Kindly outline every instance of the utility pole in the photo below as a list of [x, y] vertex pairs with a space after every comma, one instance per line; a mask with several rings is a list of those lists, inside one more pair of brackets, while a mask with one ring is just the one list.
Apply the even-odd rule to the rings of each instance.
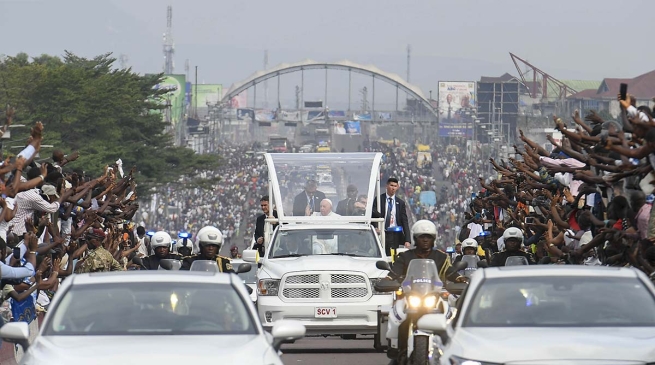
[[296, 110], [300, 110], [301, 98], [301, 91], [300, 86], [297, 85], [295, 88], [295, 100]]
[[360, 91], [361, 96], [362, 94], [361, 106], [361, 110], [363, 111], [367, 111], [369, 107], [368, 106], [368, 92], [367, 87], [363, 87]]
[[166, 32], [163, 37], [163, 50], [165, 62], [163, 72], [164, 70], [164, 74], [173, 74], [174, 68], [174, 63], [173, 59], [174, 53], [174, 44], [172, 32], [172, 6], [169, 5], [167, 8], [167, 25]]
[[410, 70], [411, 52], [411, 45], [408, 44], [407, 47], [407, 75], [406, 80], [409, 84], [410, 80]]

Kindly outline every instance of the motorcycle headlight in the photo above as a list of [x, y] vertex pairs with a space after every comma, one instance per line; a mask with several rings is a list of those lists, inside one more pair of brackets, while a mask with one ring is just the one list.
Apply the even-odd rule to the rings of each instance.
[[279, 279], [259, 279], [257, 287], [257, 291], [258, 295], [263, 296], [277, 296], [279, 287], [280, 281]]
[[426, 296], [423, 300], [423, 306], [426, 308], [433, 308], [436, 306], [437, 302], [437, 297], [433, 295], [429, 295], [431, 296]]
[[422, 302], [422, 298], [421, 298], [417, 296], [411, 296], [407, 297], [407, 302], [410, 308], [417, 308], [421, 306]]
[[451, 356], [449, 360], [451, 365], [500, 365], [502, 364], [487, 362], [474, 360], [470, 360], [462, 358], [455, 356]]

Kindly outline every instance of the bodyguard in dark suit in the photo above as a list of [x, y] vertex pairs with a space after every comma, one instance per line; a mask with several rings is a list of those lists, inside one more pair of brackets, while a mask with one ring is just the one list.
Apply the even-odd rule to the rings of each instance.
[[379, 200], [381, 205], [379, 210], [377, 208], [377, 201], [374, 201], [373, 210], [380, 212], [380, 215], [385, 218], [385, 232], [386, 252], [389, 257], [391, 255], [390, 248], [397, 249], [399, 246], [394, 236], [400, 234], [392, 230], [396, 227], [401, 227], [405, 243], [405, 247], [409, 248], [411, 244], [411, 235], [406, 208], [406, 203], [401, 199], [395, 196], [399, 186], [397, 179], [392, 177], [387, 180], [386, 193], [381, 194]]
[[293, 203], [293, 216], [309, 216], [320, 210], [320, 202], [326, 198], [324, 193], [317, 190], [317, 184], [315, 180], [308, 180], [305, 186], [305, 190], [296, 196]]
[[347, 188], [347, 198], [343, 200], [339, 201], [336, 209], [336, 213], [342, 216], [352, 216], [356, 215], [357, 209], [355, 205], [357, 201], [357, 195], [358, 191], [356, 186], [351, 184]]
[[[260, 257], [263, 257], [265, 253], [264, 241], [265, 225], [265, 220], [269, 214], [270, 208], [269, 196], [265, 195], [260, 199], [260, 203], [263, 213], [257, 217], [254, 235], [255, 243], [252, 249], [256, 249], [259, 251]], [[276, 210], [273, 210], [273, 215], [276, 219], [278, 216]], [[272, 229], [276, 228], [277, 224], [273, 224]]]

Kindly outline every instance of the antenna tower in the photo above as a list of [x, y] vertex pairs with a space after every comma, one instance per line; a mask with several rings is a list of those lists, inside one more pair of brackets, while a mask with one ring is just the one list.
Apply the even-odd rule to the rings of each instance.
[[[267, 80], [265, 81], [264, 82], [264, 99], [265, 97], [264, 103], [264, 107], [267, 108], [268, 106], [268, 80]], [[269, 65], [268, 56], [268, 50], [265, 50], [264, 55], [264, 69], [267, 70]]]
[[119, 59], [120, 68], [123, 69], [125, 69], [129, 67], [128, 64], [127, 65], [129, 59], [127, 55], [125, 54], [120, 54]]
[[166, 32], [163, 37], [163, 50], [165, 62], [163, 72], [164, 70], [164, 74], [173, 74], [174, 68], [174, 63], [173, 59], [174, 53], [174, 44], [172, 32], [172, 6], [169, 5], [167, 8], [167, 27]]
[[410, 69], [411, 51], [411, 45], [408, 44], [407, 47], [407, 75], [406, 80], [409, 84], [410, 80]]

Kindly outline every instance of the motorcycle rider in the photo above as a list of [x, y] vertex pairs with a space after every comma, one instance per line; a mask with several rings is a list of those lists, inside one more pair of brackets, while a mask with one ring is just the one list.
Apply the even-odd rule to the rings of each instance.
[[[415, 242], [415, 248], [401, 253], [393, 263], [391, 275], [401, 279], [405, 277], [410, 262], [414, 259], [432, 259], [436, 263], [439, 276], [444, 284], [447, 280], [454, 281], [462, 281], [464, 278], [451, 269], [451, 262], [448, 254], [434, 247], [437, 234], [436, 226], [430, 220], [419, 220], [412, 226], [411, 231], [412, 237]], [[388, 328], [386, 337], [390, 340], [390, 346], [387, 352], [388, 359], [396, 360], [401, 359], [406, 356], [409, 326], [405, 309], [405, 298], [397, 300], [394, 304], [392, 312], [389, 316]]]
[[153, 251], [154, 249], [154, 254], [147, 257], [143, 258], [143, 265], [149, 270], [158, 270], [159, 266], [160, 260], [165, 259], [171, 259], [182, 260], [182, 255], [174, 254], [170, 252], [172, 241], [171, 235], [164, 231], [159, 231], [154, 234], [150, 240], [150, 245]]
[[519, 228], [513, 227], [509, 227], [504, 231], [503, 236], [505, 247], [504, 251], [494, 254], [491, 261], [490, 266], [495, 267], [505, 266], [505, 263], [508, 257], [515, 256], [521, 256], [525, 257], [530, 265], [536, 264], [536, 260], [532, 254], [522, 251], [521, 247], [524, 241], [524, 237], [522, 232]]
[[233, 268], [228, 257], [220, 256], [217, 254], [219, 253], [223, 243], [223, 236], [221, 232], [218, 228], [211, 226], [206, 226], [201, 229], [196, 236], [196, 245], [199, 249], [200, 253], [195, 255], [183, 258], [181, 270], [189, 270], [194, 261], [199, 260], [209, 260], [216, 261], [220, 272], [227, 273], [234, 273]]
[[466, 255], [477, 255], [477, 256], [479, 260], [483, 260], [485, 258], [482, 256], [478, 255], [478, 243], [476, 239], [472, 238], [467, 238], [461, 243], [462, 249], [462, 255], [458, 255], [454, 260], [453, 262], [456, 262], [461, 261], [463, 256]]

